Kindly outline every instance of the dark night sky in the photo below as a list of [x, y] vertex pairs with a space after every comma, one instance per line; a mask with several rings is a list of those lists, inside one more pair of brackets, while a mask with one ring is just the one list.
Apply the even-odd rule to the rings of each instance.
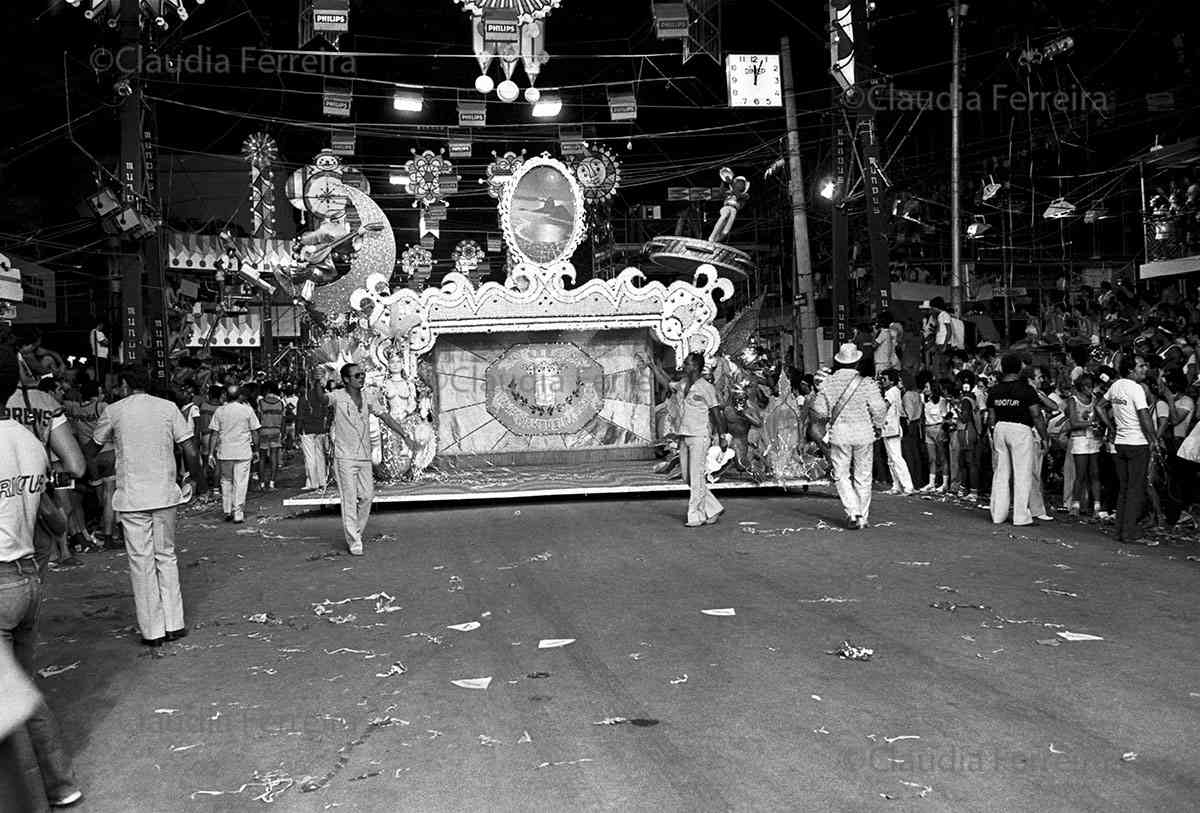
[[[1066, 172], [1104, 168], [1160, 136], [1167, 142], [1187, 133], [1195, 113], [1189, 108], [1148, 116], [1141, 95], [1186, 82], [1172, 36], [1180, 30], [1179, 3], [1057, 2], [1006, 1], [973, 4], [964, 33], [964, 89], [989, 93], [992, 85], [1024, 83], [1014, 55], [1027, 38], [1036, 43], [1067, 31], [1076, 38], [1076, 49], [1067, 59], [1031, 74], [1032, 87], [1054, 90], [1080, 83], [1091, 92], [1111, 91], [1119, 101], [1110, 118], [1070, 121], [1046, 115], [998, 117], [987, 112], [964, 115], [964, 172], [981, 174], [987, 159], [1006, 153], [1010, 118], [1029, 136], [1042, 162]], [[677, 52], [679, 43], [656, 40], [645, 0], [565, 0], [547, 24], [550, 59], [538, 82], [540, 86], [672, 77], [674, 81], [640, 84], [637, 124], [610, 124], [603, 90], [571, 93], [558, 124], [595, 121], [594, 131], [622, 154], [628, 180], [619, 203], [661, 202], [665, 185], [711, 185], [725, 156], [744, 154], [734, 167], [756, 177], [780, 154], [781, 110], [733, 111], [721, 108], [725, 101], [723, 69], [702, 56], [683, 66], [679, 57], [597, 59], [591, 54]], [[0, 143], [0, 179], [7, 205], [2, 213], [0, 251], [13, 234], [72, 222], [77, 201], [93, 188], [90, 160], [68, 142], [65, 131], [41, 136], [67, 119], [63, 52], [70, 81], [70, 109], [75, 116], [89, 114], [74, 129], [79, 143], [103, 161], [113, 161], [117, 132], [111, 76], [89, 69], [90, 52], [112, 36], [58, 0], [4, 3], [0, 15], [8, 35], [7, 127]], [[153, 79], [146, 88], [151, 96], [221, 112], [209, 112], [164, 102], [158, 104], [158, 139], [163, 158], [196, 152], [236, 154], [245, 135], [264, 128], [277, 137], [285, 161], [299, 165], [326, 143], [326, 133], [269, 119], [321, 123], [319, 78], [234, 72], [228, 76], [203, 74]], [[830, 96], [823, 4], [782, 0], [725, 0], [724, 48], [736, 52], [775, 52], [781, 33], [791, 36], [806, 164], [814, 175], [827, 170]], [[901, 88], [945, 88], [949, 73], [950, 34], [943, 3], [878, 1], [873, 32], [877, 70]], [[355, 3], [345, 49], [449, 55], [469, 53], [467, 17], [451, 0]], [[296, 4], [288, 0], [208, 0], [163, 45], [184, 55], [236, 56], [241, 47], [296, 48]], [[454, 124], [454, 92], [435, 90], [418, 120], [392, 112], [388, 88], [358, 83], [353, 117], [361, 125], [356, 162], [379, 181], [414, 148], [444, 145], [444, 130], [423, 131], [401, 124]], [[491, 149], [549, 149], [558, 138], [556, 128], [533, 127], [526, 104], [503, 106], [491, 99], [488, 123], [523, 125], [476, 133], [474, 158], [460, 163], [465, 188], [474, 187]], [[477, 67], [471, 59], [396, 56], [356, 60], [359, 78], [461, 87], [468, 98]], [[896, 185], [934, 182], [944, 171], [949, 116], [935, 112], [923, 117], [899, 152], [891, 176]], [[878, 123], [891, 151], [912, 119], [883, 113]], [[94, 238], [82, 231], [38, 245], [42, 253]], [[727, 128], [690, 137], [639, 138], [648, 134], [710, 127]], [[1194, 64], [1196, 38], [1184, 41], [1183, 63]], [[393, 212], [407, 211], [407, 203], [396, 199]], [[462, 205], [486, 205], [486, 197]]]

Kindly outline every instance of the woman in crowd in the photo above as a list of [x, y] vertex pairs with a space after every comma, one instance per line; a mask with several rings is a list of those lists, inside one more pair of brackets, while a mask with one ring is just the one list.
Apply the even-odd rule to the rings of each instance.
[[949, 440], [946, 430], [946, 423], [952, 412], [951, 402], [943, 395], [941, 382], [928, 378], [924, 387], [923, 411], [924, 419], [924, 437], [929, 463], [929, 481], [920, 491], [942, 493], [946, 491], [949, 483], [948, 459], [949, 455]]
[[1069, 510], [1070, 516], [1079, 516], [1083, 507], [1091, 503], [1093, 517], [1100, 518], [1102, 513], [1099, 460], [1103, 430], [1099, 425], [1096, 413], [1096, 395], [1094, 391], [1094, 380], [1090, 374], [1082, 373], [1075, 379], [1074, 392], [1067, 406], [1069, 429], [1068, 453], [1073, 457], [1075, 480]]

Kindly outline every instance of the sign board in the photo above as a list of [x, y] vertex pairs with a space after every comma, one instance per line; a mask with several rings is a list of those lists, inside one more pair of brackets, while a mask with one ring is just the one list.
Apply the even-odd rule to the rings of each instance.
[[654, 2], [652, 6], [656, 34], [659, 39], [686, 39], [689, 32], [689, 17], [687, 5], [681, 2]]
[[348, 89], [326, 87], [323, 96], [323, 113], [327, 116], [333, 116], [346, 118], [350, 117], [353, 94]]
[[449, 141], [449, 153], [450, 157], [455, 158], [470, 157], [472, 150], [472, 143], [469, 141]]
[[486, 239], [486, 249], [487, 253], [496, 254], [502, 251], [502, 242], [499, 236], [489, 234]]
[[354, 132], [349, 132], [335, 131], [331, 134], [330, 145], [331, 151], [336, 155], [354, 155], [356, 148], [356, 136]]
[[1019, 297], [1028, 295], [1027, 288], [1023, 287], [994, 287], [992, 293], [994, 297]]
[[619, 92], [610, 92], [608, 97], [611, 119], [614, 121], [633, 120], [637, 119], [637, 104], [635, 94], [631, 91], [623, 91]]
[[564, 156], [580, 155], [585, 154], [587, 150], [585, 142], [581, 141], [563, 141], [561, 145], [561, 151]]
[[521, 32], [516, 13], [509, 11], [486, 12], [480, 23], [484, 40], [488, 43], [497, 42], [514, 43], [519, 41]]
[[28, 261], [12, 257], [13, 262], [19, 270], [23, 295], [22, 301], [16, 307], [17, 314], [15, 321], [26, 324], [52, 324], [57, 322], [56, 273], [52, 270]]
[[313, 21], [313, 30], [320, 32], [343, 33], [349, 32], [349, 0], [314, 0], [312, 7]]
[[458, 120], [459, 126], [486, 126], [487, 121], [486, 112], [486, 105], [483, 101], [475, 102], [460, 101], [458, 104]]

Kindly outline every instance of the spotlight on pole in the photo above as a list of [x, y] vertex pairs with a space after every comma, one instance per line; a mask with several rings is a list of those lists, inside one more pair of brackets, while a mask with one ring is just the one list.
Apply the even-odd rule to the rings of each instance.
[[828, 200], [832, 200], [835, 193], [835, 185], [832, 179], [825, 179], [822, 183], [819, 193], [822, 197]]
[[992, 227], [986, 221], [982, 215], [975, 215], [975, 221], [967, 226], [967, 237], [973, 239], [978, 239]]

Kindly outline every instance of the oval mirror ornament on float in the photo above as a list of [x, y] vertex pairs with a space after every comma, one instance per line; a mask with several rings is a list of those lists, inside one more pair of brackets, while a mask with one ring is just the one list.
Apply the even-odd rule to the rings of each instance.
[[579, 184], [564, 164], [545, 155], [526, 160], [505, 190], [502, 200], [502, 223], [508, 244], [526, 263], [537, 266], [549, 266], [568, 261], [584, 237], [584, 198]]

